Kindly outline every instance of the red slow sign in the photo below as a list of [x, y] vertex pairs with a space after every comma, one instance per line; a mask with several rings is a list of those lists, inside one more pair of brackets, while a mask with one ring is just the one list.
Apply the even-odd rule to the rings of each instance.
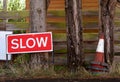
[[20, 34], [8, 35], [7, 38], [7, 54], [13, 54], [20, 53], [24, 53], [39, 52], [44, 52], [53, 51], [52, 37], [52, 33], [50, 32], [44, 32], [42, 33], [34, 33]]

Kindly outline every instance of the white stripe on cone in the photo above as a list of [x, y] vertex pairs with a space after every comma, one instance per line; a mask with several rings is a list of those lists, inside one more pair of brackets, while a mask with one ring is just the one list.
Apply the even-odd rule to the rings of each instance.
[[104, 53], [104, 39], [100, 39], [98, 43], [98, 45], [96, 51], [96, 52], [100, 52]]

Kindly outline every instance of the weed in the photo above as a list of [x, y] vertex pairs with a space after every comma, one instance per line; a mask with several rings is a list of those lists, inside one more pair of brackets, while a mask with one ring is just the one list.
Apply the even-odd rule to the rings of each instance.
[[114, 77], [118, 76], [116, 77], [120, 76], [120, 63], [114, 62], [113, 61], [113, 65], [111, 67], [109, 75]]
[[84, 78], [99, 77], [104, 77], [102, 76], [107, 77], [109, 76], [112, 77], [120, 76], [120, 63], [116, 63], [112, 64], [115, 66], [112, 66], [110, 73], [103, 73], [100, 75], [95, 75], [94, 73], [94, 75], [89, 72], [83, 67], [79, 67], [78, 71], [76, 72], [72, 72], [68, 71], [68, 70], [67, 66], [63, 65], [63, 66], [58, 65], [56, 66], [51, 66], [45, 69], [41, 67], [42, 68], [30, 68], [30, 65], [27, 63], [23, 63], [25, 64], [11, 65], [7, 66], [10, 68], [4, 69], [5, 68], [0, 68], [0, 76], [12, 77], [16, 78], [14, 77], [19, 78], [19, 77], [22, 78], [29, 78], [27, 77], [31, 78], [30, 77], [34, 78], [38, 77], [42, 77], [47, 78], [45, 77], [56, 78], [69, 78], [67, 79], [72, 78], [70, 79], [74, 78], [72, 79], [76, 78], [74, 79], [79, 78]]

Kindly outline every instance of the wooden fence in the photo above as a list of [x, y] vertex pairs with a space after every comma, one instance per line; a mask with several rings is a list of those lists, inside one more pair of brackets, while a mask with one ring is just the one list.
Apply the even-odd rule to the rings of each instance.
[[[51, 1], [50, 5], [48, 9], [47, 20], [47, 31], [51, 31], [53, 32], [54, 46], [54, 52], [56, 56], [56, 60], [61, 58], [63, 60], [61, 61], [66, 61], [67, 48], [66, 41], [66, 31], [65, 14], [65, 10], [64, 0], [51, 0]], [[97, 45], [98, 38], [99, 26], [98, 22], [99, 20], [99, 16], [98, 8], [99, 10], [98, 0], [83, 0], [82, 9], [83, 9], [82, 13], [83, 17], [83, 27], [84, 31], [83, 36], [84, 44], [85, 60], [87, 61], [91, 61], [93, 58], [95, 54], [95, 52]], [[1, 11], [0, 14], [0, 30], [4, 30], [5, 27], [7, 31], [8, 30], [28, 30], [29, 28], [29, 23], [24, 21], [20, 21], [21, 19], [24, 20], [29, 17], [29, 10], [25, 10], [23, 11]], [[115, 44], [114, 42], [115, 48], [115, 53], [118, 54], [120, 49], [120, 41], [119, 43], [120, 35], [119, 31], [120, 29], [120, 21], [119, 16], [120, 18], [120, 12], [119, 8], [116, 8], [115, 25], [115, 34], [114, 32], [115, 40]], [[3, 22], [4, 19], [6, 19], [9, 21], [7, 22]], [[54, 61], [57, 62], [59, 61]]]

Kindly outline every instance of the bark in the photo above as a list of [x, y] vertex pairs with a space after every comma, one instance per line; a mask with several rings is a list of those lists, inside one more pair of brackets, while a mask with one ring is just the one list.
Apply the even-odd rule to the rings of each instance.
[[74, 72], [78, 70], [79, 66], [81, 66], [84, 60], [83, 49], [83, 38], [82, 34], [83, 30], [82, 27], [82, 23], [81, 16], [82, 18], [81, 13], [81, 2], [82, 4], [81, 0], [65, 0], [65, 7], [66, 13], [67, 29], [67, 47], [68, 53], [67, 51], [68, 66], [70, 69], [70, 70]]
[[105, 41], [104, 49], [105, 53], [104, 51], [105, 57], [105, 62], [111, 65], [113, 61], [114, 53], [114, 18], [115, 12], [116, 0], [100, 0], [100, 5], [101, 9], [100, 13], [101, 11], [101, 32], [104, 33]]
[[[30, 10], [30, 0], [26, 0], [26, 10]], [[45, 4], [46, 8], [46, 12], [48, 8], [50, 3], [50, 0], [46, 0]], [[29, 18], [26, 18], [26, 22], [29, 22]], [[29, 32], [29, 29], [26, 31]], [[47, 12], [46, 13], [47, 15]]]
[[[33, 33], [41, 32], [45, 32], [46, 30], [46, 0], [30, 0], [30, 23], [31, 29], [29, 30]], [[31, 68], [34, 68], [36, 69], [39, 68], [37, 69], [42, 68], [47, 68], [48, 66], [48, 53], [33, 53], [32, 55], [31, 53], [31, 58], [30, 65], [31, 63]]]
[[48, 9], [50, 2], [50, 0], [46, 0], [46, 11]]

